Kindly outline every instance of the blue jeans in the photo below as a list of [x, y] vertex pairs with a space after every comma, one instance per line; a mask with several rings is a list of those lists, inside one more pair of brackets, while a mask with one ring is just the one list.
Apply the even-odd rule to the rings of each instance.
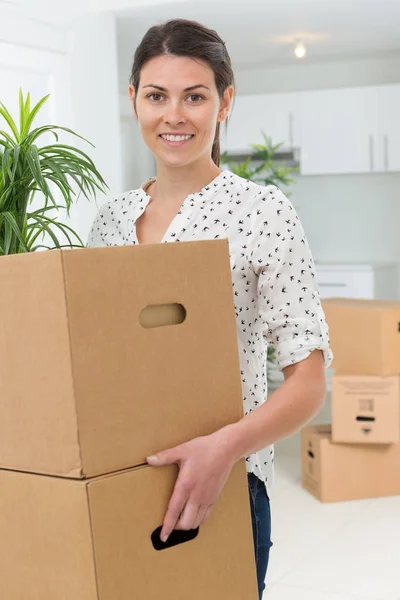
[[271, 538], [271, 522], [270, 501], [264, 484], [258, 477], [251, 473], [248, 473], [248, 482], [251, 513], [254, 545], [259, 596], [259, 600], [261, 600], [263, 592], [265, 588], [265, 579], [268, 565], [270, 549], [272, 545]]

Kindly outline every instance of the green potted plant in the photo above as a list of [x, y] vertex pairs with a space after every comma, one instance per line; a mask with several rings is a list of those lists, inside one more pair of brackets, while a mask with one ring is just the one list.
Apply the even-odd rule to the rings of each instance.
[[[264, 144], [248, 144], [254, 151], [242, 163], [232, 162], [229, 158], [229, 154], [225, 151], [221, 156], [221, 162], [229, 165], [230, 170], [236, 174], [246, 179], [265, 185], [274, 185], [281, 188], [297, 183], [294, 179], [290, 177], [291, 173], [298, 171], [298, 167], [295, 166], [291, 167], [282, 163], [278, 165], [275, 159], [276, 153], [283, 143], [273, 145], [270, 137], [262, 130], [262, 135], [264, 139]], [[274, 381], [282, 377], [276, 375], [277, 368], [275, 352], [273, 346], [269, 344], [267, 356], [267, 373], [269, 380]], [[286, 196], [290, 196], [290, 191], [285, 188], [284, 192]]]
[[[9, 131], [0, 129], [0, 256], [30, 252], [43, 249], [82, 247], [84, 245], [78, 234], [68, 225], [57, 220], [53, 213], [65, 209], [68, 216], [74, 198], [81, 194], [88, 199], [96, 198], [96, 191], [104, 192], [107, 186], [94, 164], [87, 154], [72, 146], [60, 143], [57, 131], [63, 131], [89, 142], [68, 128], [52, 125], [42, 126], [32, 130], [33, 122], [39, 111], [50, 95], [45, 96], [31, 109], [29, 92], [25, 100], [20, 89], [19, 96], [19, 128], [4, 104], [0, 102], [0, 115], [8, 125]], [[50, 133], [55, 137], [55, 143], [39, 146], [38, 141], [42, 136]], [[32, 201], [37, 193], [41, 194], [42, 206], [35, 210], [29, 210]], [[52, 245], [44, 244], [45, 237], [51, 241]], [[59, 241], [60, 233], [67, 242]]]

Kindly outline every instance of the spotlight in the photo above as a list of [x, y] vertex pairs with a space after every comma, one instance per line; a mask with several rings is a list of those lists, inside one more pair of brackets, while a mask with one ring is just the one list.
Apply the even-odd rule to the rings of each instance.
[[300, 59], [305, 57], [306, 53], [306, 49], [303, 42], [302, 41], [298, 41], [300, 42], [297, 42], [294, 52], [295, 56]]

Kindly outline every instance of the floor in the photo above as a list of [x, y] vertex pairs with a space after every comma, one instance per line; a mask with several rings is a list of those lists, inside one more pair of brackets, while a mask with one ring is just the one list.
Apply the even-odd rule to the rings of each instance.
[[276, 482], [271, 492], [272, 530], [273, 547], [271, 553], [264, 600], [400, 600], [400, 496], [330, 504], [322, 504], [301, 487], [299, 435], [295, 435], [289, 440], [276, 444]]

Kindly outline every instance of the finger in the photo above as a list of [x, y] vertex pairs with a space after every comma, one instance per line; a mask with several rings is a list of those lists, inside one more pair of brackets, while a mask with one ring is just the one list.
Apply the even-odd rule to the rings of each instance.
[[171, 533], [175, 528], [181, 514], [184, 508], [188, 498], [183, 488], [179, 487], [177, 484], [171, 497], [165, 517], [160, 535], [161, 541], [166, 542], [168, 538]]
[[151, 466], [157, 467], [158, 466], [163, 466], [175, 463], [179, 463], [180, 457], [179, 446], [174, 448], [168, 449], [160, 452], [155, 455], [150, 456], [146, 458], [147, 463]]
[[199, 505], [195, 504], [189, 500], [186, 504], [175, 528], [182, 530], [188, 530], [196, 528], [197, 517], [199, 510]]
[[194, 529], [200, 526], [208, 508], [208, 506], [207, 505], [203, 505], [199, 507], [199, 510], [196, 517], [195, 522], [193, 527]]
[[199, 525], [203, 525], [208, 520], [210, 516], [214, 505], [210, 505], [206, 510], [201, 522], [200, 523]]

